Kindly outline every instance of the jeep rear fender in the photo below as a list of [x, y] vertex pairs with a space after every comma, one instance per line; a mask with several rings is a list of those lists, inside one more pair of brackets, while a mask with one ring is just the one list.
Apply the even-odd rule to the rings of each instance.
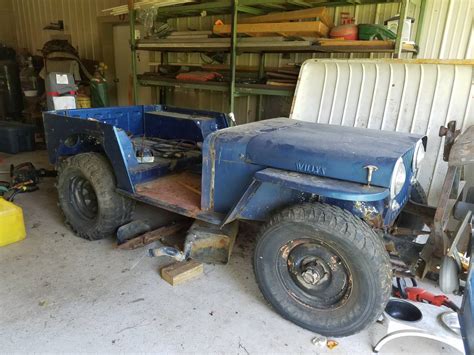
[[370, 186], [328, 178], [270, 168], [258, 171], [255, 175], [252, 182], [240, 199], [227, 216], [222, 224], [224, 225], [238, 219], [248, 219], [265, 220], [272, 211], [296, 203], [300, 203], [308, 201], [311, 196], [316, 196], [345, 201], [350, 201], [371, 202], [384, 200], [389, 194], [389, 189], [375, 186]]
[[[92, 119], [78, 119], [74, 117], [62, 116], [53, 112], [47, 112], [43, 114], [44, 116], [44, 122], [46, 138], [48, 149], [49, 159], [52, 164], [56, 164], [60, 157], [70, 156], [90, 151], [90, 145], [86, 143], [93, 141], [94, 149], [99, 147], [105, 154], [114, 168], [114, 172], [117, 180], [117, 187], [127, 191], [133, 192], [133, 185], [129, 172], [130, 168], [137, 164], [133, 159], [135, 156], [132, 145], [125, 131], [111, 125]], [[80, 139], [74, 139], [75, 136]]]

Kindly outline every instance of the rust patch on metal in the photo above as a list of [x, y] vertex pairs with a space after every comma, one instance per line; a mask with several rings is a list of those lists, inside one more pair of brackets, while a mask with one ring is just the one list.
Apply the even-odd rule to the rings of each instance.
[[365, 221], [370, 225], [376, 228], [382, 228], [383, 226], [383, 220], [382, 215], [377, 209], [375, 206], [369, 205], [362, 201], [358, 201], [354, 203], [354, 208], [360, 212], [364, 221]]
[[189, 173], [191, 172], [183, 172], [181, 173], [169, 175], [146, 183], [138, 184], [136, 187], [137, 194], [141, 195], [154, 200], [158, 200], [170, 205], [185, 209], [193, 216], [195, 216], [201, 212], [201, 197], [199, 193], [201, 190], [201, 179], [200, 175]]

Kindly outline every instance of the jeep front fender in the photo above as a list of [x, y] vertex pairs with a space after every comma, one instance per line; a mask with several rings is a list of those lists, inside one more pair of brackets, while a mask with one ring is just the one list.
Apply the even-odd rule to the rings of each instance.
[[389, 194], [389, 189], [380, 187], [363, 185], [361, 184], [322, 177], [270, 168], [258, 171], [255, 175], [253, 180], [241, 198], [227, 216], [222, 225], [224, 225], [236, 219], [249, 219], [262, 220], [266, 219], [268, 213], [276, 209], [295, 203], [307, 201], [308, 196], [312, 195], [345, 201], [350, 201], [371, 202], [384, 200]]

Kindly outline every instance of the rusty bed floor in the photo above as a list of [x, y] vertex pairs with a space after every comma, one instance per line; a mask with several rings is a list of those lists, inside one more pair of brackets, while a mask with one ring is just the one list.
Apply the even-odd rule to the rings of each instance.
[[158, 202], [184, 209], [188, 211], [187, 215], [195, 215], [201, 211], [201, 176], [187, 171], [162, 177], [152, 181], [136, 185], [136, 193], [139, 195]]

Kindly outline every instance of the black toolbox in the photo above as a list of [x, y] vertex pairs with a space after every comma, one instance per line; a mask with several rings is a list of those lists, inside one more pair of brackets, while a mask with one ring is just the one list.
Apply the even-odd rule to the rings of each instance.
[[35, 125], [19, 123], [20, 122], [6, 121], [0, 121], [0, 152], [15, 154], [19, 152], [32, 151], [34, 150], [35, 140], [35, 132], [36, 128]]

